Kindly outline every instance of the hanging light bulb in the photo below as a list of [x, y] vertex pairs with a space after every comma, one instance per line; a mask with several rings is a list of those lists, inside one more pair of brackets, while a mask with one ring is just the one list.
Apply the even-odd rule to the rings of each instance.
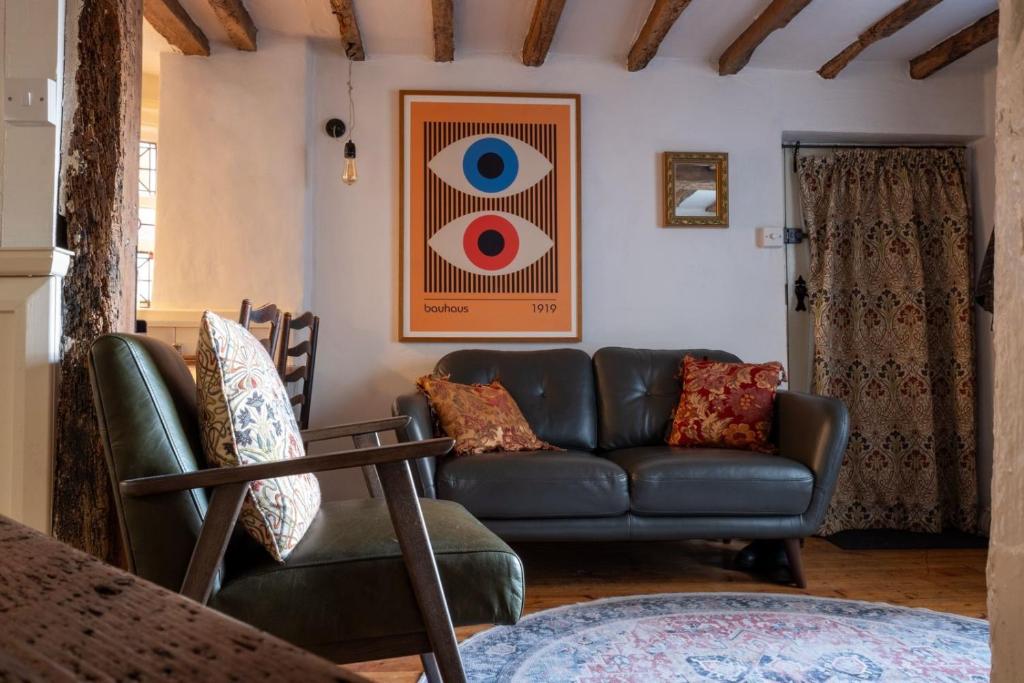
[[350, 126], [348, 131], [349, 135], [344, 147], [344, 157], [345, 159], [344, 170], [342, 174], [342, 181], [347, 185], [353, 185], [358, 179], [358, 174], [356, 160], [356, 147], [352, 139], [352, 134], [355, 128], [355, 109], [353, 96], [352, 75], [352, 60], [348, 59], [348, 78], [347, 83], [350, 113]]
[[345, 143], [344, 150], [345, 165], [342, 175], [342, 181], [347, 185], [353, 185], [358, 179], [358, 175], [356, 159], [356, 149], [355, 144], [350, 139]]

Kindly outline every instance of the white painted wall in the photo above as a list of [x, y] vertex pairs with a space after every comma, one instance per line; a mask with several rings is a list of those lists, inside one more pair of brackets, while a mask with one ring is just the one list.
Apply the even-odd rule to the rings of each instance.
[[[539, 69], [525, 68], [511, 56], [473, 55], [445, 65], [414, 56], [375, 57], [354, 66], [357, 119], [353, 138], [359, 149], [360, 182], [349, 188], [340, 182], [344, 146], [321, 131], [328, 117], [347, 118], [346, 61], [335, 40], [309, 43], [261, 31], [261, 49], [255, 54], [222, 49], [208, 59], [162, 56], [155, 308], [176, 310], [233, 309], [243, 296], [317, 311], [323, 319], [312, 421], [320, 425], [387, 414], [393, 398], [456, 344], [397, 343], [398, 91], [404, 89], [577, 92], [582, 95], [583, 350], [592, 351], [604, 345], [724, 348], [752, 361], [786, 358], [783, 251], [756, 249], [754, 228], [783, 224], [783, 171], [779, 144], [787, 130], [810, 136], [837, 133], [847, 138], [908, 137], [964, 140], [985, 136], [984, 79], [979, 71], [953, 67], [919, 83], [908, 78], [903, 66], [863, 64], [828, 82], [813, 73], [750, 68], [724, 79], [706, 65], [659, 59], [635, 75], [613, 61], [560, 56]], [[660, 153], [667, 150], [722, 151], [730, 153], [731, 227], [725, 230], [659, 228]], [[361, 495], [360, 477], [326, 476], [328, 496]]]
[[242, 298], [249, 297], [258, 305], [272, 300], [287, 310], [303, 309], [309, 245], [310, 187], [307, 170], [307, 126], [311, 53], [305, 41], [261, 32], [259, 52], [249, 53], [221, 47], [208, 60], [163, 53], [160, 80], [157, 235], [154, 282], [154, 308], [169, 310], [237, 309]]
[[[979, 504], [980, 509], [979, 524], [981, 531], [987, 535], [991, 516], [993, 445], [993, 396], [994, 392], [993, 315], [975, 306], [976, 317], [977, 391], [977, 405]], [[974, 171], [973, 206], [975, 233], [975, 280], [980, 269], [994, 225], [995, 215], [995, 67], [983, 76], [986, 135], [971, 146]]]
[[[79, 0], [0, 0], [0, 98], [34, 90], [33, 106], [6, 107], [0, 126], [0, 513], [43, 531], [50, 531], [52, 490], [54, 405], [61, 326], [60, 316], [62, 279], [69, 265], [69, 252], [55, 248], [55, 228], [62, 106], [59, 96], [65, 68], [72, 77], [76, 60], [75, 44]], [[37, 86], [51, 80], [56, 86], [56, 93], [44, 92]], [[39, 95], [46, 100], [41, 119], [36, 113]], [[65, 60], [65, 37], [71, 47]], [[70, 30], [65, 35], [65, 19]]]
[[[784, 131], [820, 131], [872, 135], [974, 137], [986, 134], [981, 75], [952, 68], [920, 83], [909, 80], [904, 68], [864, 66], [829, 82], [812, 73], [747, 68], [736, 77], [720, 78], [709, 67], [659, 59], [635, 75], [613, 62], [560, 57], [539, 69], [527, 69], [508, 57], [473, 56], [444, 65], [413, 57], [379, 57], [355, 65], [360, 182], [350, 188], [340, 184], [342, 145], [321, 134], [314, 136], [314, 280], [311, 302], [322, 318], [313, 421], [322, 424], [386, 414], [393, 396], [410, 389], [414, 378], [429, 371], [437, 357], [458, 345], [397, 343], [397, 126], [399, 89], [502, 90], [582, 93], [583, 350], [591, 351], [605, 345], [724, 348], [752, 361], [786, 358], [783, 251], [756, 249], [754, 228], [783, 221], [783, 178], [780, 143]], [[660, 153], [666, 150], [721, 151], [730, 153], [731, 226], [728, 230], [658, 228]], [[333, 44], [316, 44], [315, 123], [348, 113], [344, 81], [346, 62]], [[327, 495], [358, 495], [362, 489], [357, 477], [327, 477]]]

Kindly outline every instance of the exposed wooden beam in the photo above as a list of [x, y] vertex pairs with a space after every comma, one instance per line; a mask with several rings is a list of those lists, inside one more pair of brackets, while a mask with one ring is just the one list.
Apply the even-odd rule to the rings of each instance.
[[349, 60], [354, 61], [365, 61], [365, 52], [353, 5], [353, 0], [330, 0], [332, 12], [336, 17], [339, 24], [340, 35], [343, 48]]
[[945, 67], [983, 45], [997, 38], [998, 32], [999, 11], [996, 10], [920, 55], [910, 61], [910, 76], [915, 79], [922, 79]]
[[660, 45], [670, 29], [681, 14], [690, 3], [690, 0], [655, 0], [648, 16], [640, 32], [630, 50], [627, 61], [627, 67], [629, 71], [634, 72], [645, 68], [658, 51]]
[[255, 51], [257, 47], [257, 29], [252, 19], [241, 0], [208, 0], [218, 19], [226, 31], [230, 41], [235, 48], [246, 51]]
[[434, 62], [450, 62], [454, 60], [454, 19], [453, 0], [432, 0], [433, 37], [434, 41]]
[[721, 56], [719, 62], [719, 75], [732, 75], [738, 73], [749, 61], [757, 47], [773, 32], [784, 27], [801, 11], [809, 4], [812, 0], [774, 0], [726, 50]]
[[209, 56], [210, 52], [208, 39], [202, 31], [194, 22], [177, 0], [144, 0], [143, 7], [144, 16], [151, 26], [173, 46], [186, 55], [194, 55]]
[[524, 43], [522, 59], [525, 66], [539, 66], [543, 64], [551, 44], [561, 15], [565, 4], [565, 0], [537, 0], [529, 30]]
[[824, 78], [829, 79], [835, 78], [843, 69], [867, 47], [876, 42], [892, 35], [911, 23], [927, 11], [939, 4], [943, 0], [908, 0], [873, 24], [859, 35], [857, 39], [819, 69], [818, 73]]

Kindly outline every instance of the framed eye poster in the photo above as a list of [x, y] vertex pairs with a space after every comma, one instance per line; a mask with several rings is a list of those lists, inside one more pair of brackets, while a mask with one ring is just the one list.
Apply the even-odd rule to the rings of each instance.
[[404, 91], [400, 92], [400, 180], [401, 214], [400, 257], [400, 339], [404, 341], [580, 341], [580, 112], [578, 95]]

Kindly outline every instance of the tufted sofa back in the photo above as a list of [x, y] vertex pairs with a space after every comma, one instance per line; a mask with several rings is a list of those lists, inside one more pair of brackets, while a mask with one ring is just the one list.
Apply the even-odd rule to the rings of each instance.
[[725, 351], [704, 349], [658, 350], [606, 347], [597, 351], [591, 359], [584, 351], [573, 349], [526, 351], [460, 350], [447, 354], [436, 364], [435, 373], [450, 376], [454, 382], [487, 384], [498, 378], [506, 386], [539, 438], [564, 448], [601, 451], [663, 444], [667, 429], [681, 392], [679, 373], [682, 360], [687, 354], [727, 362], [738, 362], [739, 358]]
[[558, 349], [535, 351], [500, 351], [471, 349], [452, 352], [441, 358], [434, 369], [438, 375], [449, 375], [454, 382], [487, 384], [498, 378], [515, 400], [538, 437], [560, 447], [583, 450], [595, 450], [598, 441], [597, 408], [591, 359], [585, 352], [573, 349]]
[[682, 359], [687, 355], [727, 362], [738, 362], [739, 358], [724, 351], [701, 349], [679, 350], [653, 350], [612, 347], [599, 349], [594, 355], [593, 364], [597, 388], [599, 425], [598, 447], [603, 450], [655, 445], [664, 443], [666, 432], [681, 393], [680, 370]]

